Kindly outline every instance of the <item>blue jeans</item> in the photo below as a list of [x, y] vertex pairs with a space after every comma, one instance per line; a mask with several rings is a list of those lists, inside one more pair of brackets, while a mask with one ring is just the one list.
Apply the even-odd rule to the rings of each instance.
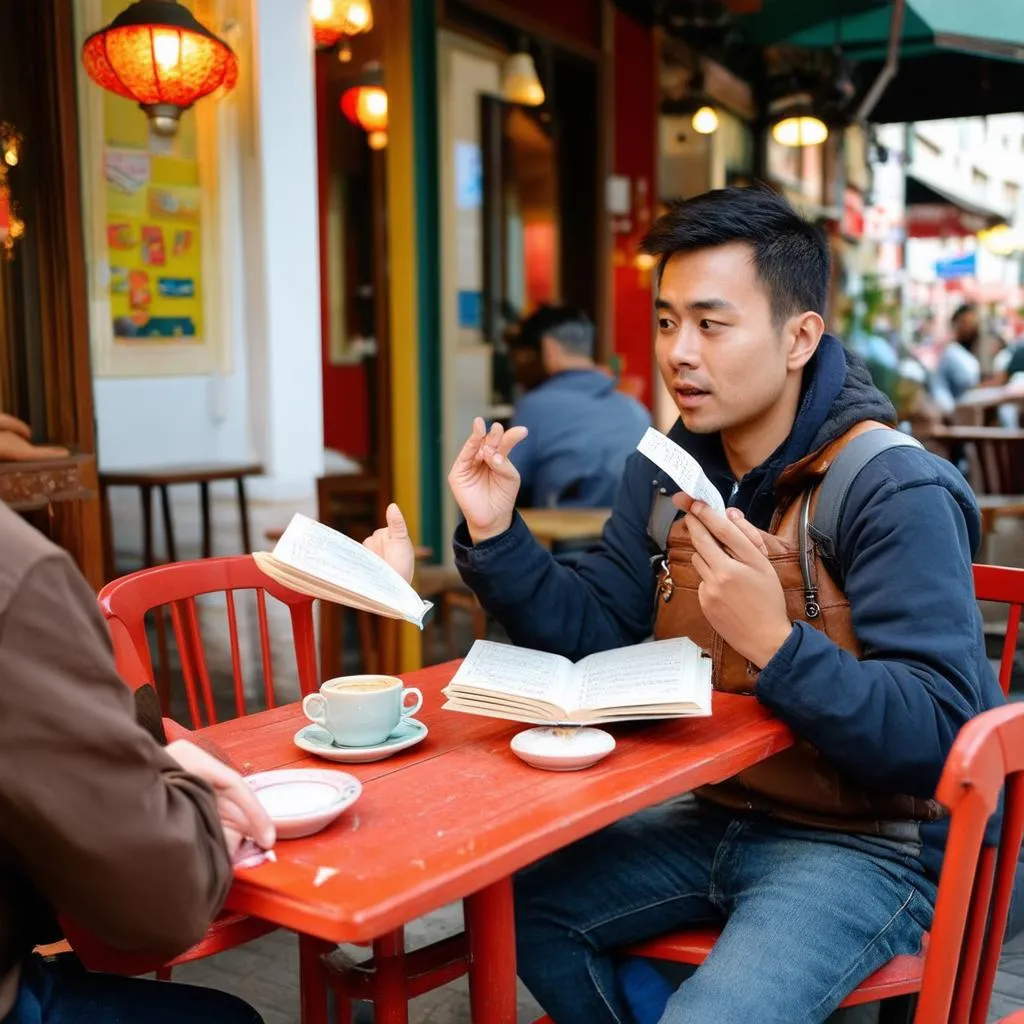
[[86, 972], [73, 956], [63, 956], [48, 962], [34, 956], [25, 960], [17, 1002], [2, 1024], [184, 1024], [263, 1024], [260, 1015], [243, 1001], [220, 991], [175, 983]]
[[861, 981], [896, 955], [916, 953], [932, 918], [936, 887], [918, 864], [916, 844], [805, 829], [764, 818], [737, 818], [686, 797], [639, 813], [567, 848], [522, 872], [515, 881], [518, 966], [521, 978], [556, 1024], [625, 1024], [633, 1019], [620, 987], [616, 950], [671, 931], [704, 924], [725, 926], [706, 962], [669, 998], [661, 1024], [820, 1024]]

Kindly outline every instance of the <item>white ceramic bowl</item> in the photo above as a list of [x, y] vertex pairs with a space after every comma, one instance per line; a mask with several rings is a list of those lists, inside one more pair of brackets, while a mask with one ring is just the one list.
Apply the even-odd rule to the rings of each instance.
[[590, 727], [537, 727], [519, 733], [511, 740], [511, 749], [522, 760], [533, 767], [556, 771], [572, 771], [587, 768], [601, 760], [614, 750], [616, 744], [613, 736], [601, 729]]
[[276, 826], [278, 839], [291, 839], [310, 835], [326, 827], [357, 800], [361, 792], [361, 785], [355, 778], [344, 772], [328, 769], [284, 769], [253, 774], [246, 779]]

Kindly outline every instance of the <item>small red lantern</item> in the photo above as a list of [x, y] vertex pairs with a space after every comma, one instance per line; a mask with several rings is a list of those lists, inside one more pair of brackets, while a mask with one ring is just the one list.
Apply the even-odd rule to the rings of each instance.
[[388, 124], [388, 99], [386, 91], [378, 85], [357, 85], [346, 90], [341, 97], [341, 110], [349, 120], [363, 128], [368, 134], [368, 143], [371, 148], [377, 150], [385, 148], [388, 140], [387, 132]]
[[87, 73], [97, 84], [116, 94], [136, 101], [151, 119], [154, 131], [163, 135], [174, 135], [181, 113], [201, 98], [222, 87], [232, 89], [238, 77], [238, 59], [229, 46], [197, 21], [189, 10], [174, 0], [137, 0], [103, 29], [89, 36], [83, 45], [82, 58]]

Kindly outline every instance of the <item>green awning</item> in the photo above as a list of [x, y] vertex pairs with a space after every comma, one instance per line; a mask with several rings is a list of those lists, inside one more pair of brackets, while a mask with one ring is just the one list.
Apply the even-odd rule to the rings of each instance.
[[[1014, 0], [906, 0], [900, 47], [901, 59], [925, 56], [941, 51], [950, 51], [1005, 60], [1024, 61], [1024, 1]], [[844, 51], [857, 60], [884, 60], [888, 41], [892, 6], [888, 1], [880, 5], [861, 5], [861, 10], [846, 14], [838, 20], [828, 19], [787, 34], [779, 40], [795, 46], [813, 48], [832, 47], [838, 38]]]

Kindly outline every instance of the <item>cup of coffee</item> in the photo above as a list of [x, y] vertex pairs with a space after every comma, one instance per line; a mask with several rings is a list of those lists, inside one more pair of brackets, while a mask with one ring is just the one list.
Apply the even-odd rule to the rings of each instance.
[[[373, 746], [384, 742], [404, 718], [412, 715], [422, 707], [423, 698], [420, 690], [404, 686], [401, 680], [395, 677], [382, 675], [358, 675], [331, 679], [322, 684], [319, 693], [307, 695], [303, 700], [303, 711], [310, 720], [326, 729], [330, 733], [335, 744], [342, 746]], [[410, 695], [413, 699], [411, 703], [406, 702]]]

